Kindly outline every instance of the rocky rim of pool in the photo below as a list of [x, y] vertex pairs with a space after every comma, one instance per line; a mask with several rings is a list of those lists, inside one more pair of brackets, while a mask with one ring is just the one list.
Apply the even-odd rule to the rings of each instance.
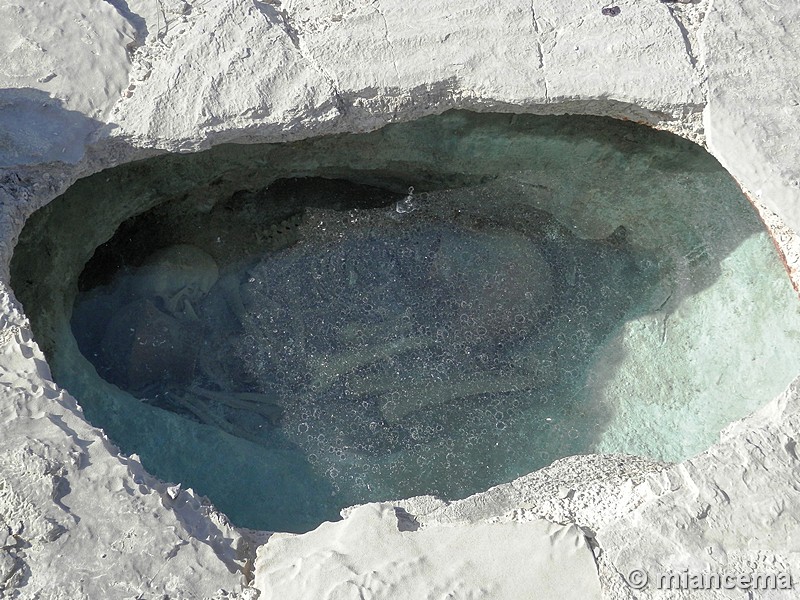
[[[85, 178], [27, 220], [11, 262], [11, 282], [58, 382], [79, 401], [86, 417], [126, 453], [139, 455], [149, 472], [207, 497], [238, 526], [275, 531], [307, 532], [351, 505], [431, 494], [449, 502], [503, 484], [571, 455], [601, 452], [677, 462], [710, 446], [724, 426], [767, 403], [794, 379], [791, 356], [800, 355], [800, 327], [792, 285], [756, 212], [724, 169], [698, 145], [641, 126], [597, 117], [550, 117], [453, 111], [365, 134], [319, 138], [282, 146], [217, 147], [204, 153], [152, 158]], [[113, 188], [117, 205], [106, 208]]]
[[[798, 113], [785, 84], [797, 76], [796, 7], [775, 8], [758, 2], [623, 3], [612, 17], [595, 5], [543, 3], [464, 8], [445, 1], [421, 8], [384, 3], [353, 8], [319, 2], [198, 5], [163, 1], [163, 12], [135, 2], [84, 5], [78, 0], [54, 7], [3, 8], [2, 19], [15, 45], [2, 71], [3, 177], [3, 383], [0, 512], [0, 583], [9, 594], [25, 597], [282, 597], [281, 581], [310, 598], [344, 589], [355, 573], [377, 573], [352, 584], [379, 594], [388, 589], [411, 596], [424, 589], [468, 592], [495, 581], [495, 597], [526, 597], [510, 584], [549, 585], [562, 597], [630, 597], [632, 569], [654, 574], [681, 570], [800, 572], [791, 542], [797, 516], [795, 481], [798, 389], [794, 385], [747, 418], [728, 427], [713, 447], [673, 466], [623, 456], [576, 456], [461, 502], [447, 503], [428, 497], [346, 511], [349, 518], [295, 538], [238, 530], [196, 493], [152, 479], [135, 457], [123, 457], [101, 432], [87, 424], [74, 398], [56, 385], [8, 283], [8, 262], [25, 219], [85, 175], [162, 152], [190, 152], [227, 142], [281, 142], [340, 132], [358, 132], [455, 108], [508, 113], [582, 113], [625, 118], [672, 131], [704, 144], [751, 196], [793, 274], [797, 261], [798, 143], [790, 131]], [[317, 552], [339, 557], [286, 578], [294, 557]], [[403, 585], [374, 561], [388, 555], [395, 565], [426, 555], [419, 568], [401, 570]], [[442, 580], [446, 565], [477, 565]], [[528, 553], [516, 543], [534, 539], [540, 552]], [[457, 533], [471, 536], [469, 545], [451, 545]], [[551, 581], [569, 570], [572, 587]], [[80, 569], [65, 568], [63, 555], [73, 556]], [[321, 567], [336, 575], [327, 582], [315, 575]], [[660, 590], [645, 588], [636, 597], [659, 597]], [[553, 561], [525, 562], [526, 553]]]

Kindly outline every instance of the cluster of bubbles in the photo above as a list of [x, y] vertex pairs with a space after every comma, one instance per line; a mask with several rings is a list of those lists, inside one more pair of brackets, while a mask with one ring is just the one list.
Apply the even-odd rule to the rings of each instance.
[[262, 257], [251, 269], [241, 292], [249, 311], [234, 351], [261, 390], [271, 390], [284, 412], [278, 432], [284, 443], [298, 447], [329, 480], [344, 503], [431, 493], [450, 498], [462, 496], [520, 475], [563, 455], [587, 450], [606, 417], [601, 407], [586, 406], [585, 376], [594, 352], [635, 307], [636, 298], [654, 279], [626, 247], [623, 232], [605, 241], [578, 240], [548, 216], [529, 207], [513, 206], [486, 219], [479, 200], [465, 203], [463, 193], [450, 191], [407, 197], [390, 209], [308, 212], [300, 244]]

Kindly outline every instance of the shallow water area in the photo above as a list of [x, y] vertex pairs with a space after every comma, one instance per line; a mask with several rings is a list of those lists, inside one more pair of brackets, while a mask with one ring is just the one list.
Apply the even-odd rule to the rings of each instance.
[[[772, 398], [791, 378], [800, 339], [796, 297], [757, 216], [728, 175], [703, 150], [667, 134], [600, 119], [450, 113], [357, 136], [338, 136], [285, 145], [221, 147], [195, 156], [159, 157], [89, 177], [29, 220], [14, 258], [12, 279], [58, 380], [78, 398], [87, 416], [127, 452], [137, 452], [151, 473], [205, 493], [239, 526], [303, 532], [354, 503], [427, 494], [456, 499], [515, 478], [567, 455], [602, 450], [676, 461], [709, 445], [723, 426]], [[95, 225], [80, 220], [89, 208], [99, 215]], [[110, 188], [122, 190], [120, 201], [107, 202]], [[737, 342], [746, 325], [746, 352]]]

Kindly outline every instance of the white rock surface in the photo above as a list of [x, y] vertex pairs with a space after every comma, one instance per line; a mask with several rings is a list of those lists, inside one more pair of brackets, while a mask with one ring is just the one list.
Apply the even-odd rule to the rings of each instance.
[[[420, 531], [401, 533], [379, 508], [356, 509], [347, 520], [297, 538], [277, 537], [260, 550], [255, 564], [253, 547], [266, 536], [234, 531], [221, 516], [189, 492], [152, 480], [134, 458], [122, 458], [98, 430], [86, 424], [74, 399], [55, 385], [7, 283], [8, 261], [24, 218], [83, 175], [161, 150], [191, 151], [228, 140], [274, 142], [339, 131], [361, 131], [457, 107], [489, 111], [602, 114], [645, 122], [708, 144], [710, 150], [757, 200], [791, 268], [797, 266], [800, 193], [797, 83], [800, 79], [799, 7], [789, 0], [700, 0], [694, 3], [622, 0], [618, 17], [603, 16], [601, 2], [547, 0], [464, 3], [442, 0], [416, 4], [394, 0], [321, 0], [186, 2], [182, 0], [68, 0], [49, 4], [0, 0], [3, 60], [0, 66], [0, 193], [0, 587], [3, 596], [25, 598], [271, 598], [278, 559], [292, 564], [292, 552], [329, 552], [315, 563], [344, 581], [374, 568], [374, 581], [388, 581], [392, 573], [380, 552], [396, 552], [394, 561], [436, 563], [443, 547], [460, 561], [470, 554], [448, 545], [457, 530], [471, 536], [498, 526], [505, 536], [499, 550], [515, 548], [542, 519], [581, 525], [597, 558], [603, 598], [681, 597], [649, 586], [634, 593], [621, 577], [634, 567], [655, 575], [680, 568], [737, 572], [789, 570], [800, 578], [797, 549], [799, 384], [751, 418], [729, 427], [722, 442], [690, 461], [668, 468], [637, 459], [572, 457], [544, 471], [455, 504], [423, 498], [397, 503], [419, 517]], [[575, 527], [567, 529], [575, 546], [552, 545], [540, 558], [556, 575], [592, 586], [599, 576]], [[338, 554], [329, 554], [335, 537], [372, 536], [374, 544], [352, 542]], [[463, 597], [509, 598], [554, 597], [524, 591]], [[429, 567], [403, 589], [419, 589], [433, 575]], [[482, 561], [472, 576], [486, 568], [487, 589], [502, 590]], [[589, 598], [577, 588], [557, 594], [561, 598]], [[718, 598], [719, 592], [692, 592], [691, 598]], [[412, 597], [374, 590], [373, 598]], [[308, 590], [321, 583], [302, 570]], [[240, 587], [255, 575], [255, 587]]]
[[0, 410], [0, 537], [5, 538], [0, 555], [0, 589], [14, 596], [73, 599], [149, 597], [156, 592], [178, 598], [207, 597], [223, 585], [238, 586], [243, 539], [228, 524], [226, 519], [186, 490], [172, 500], [166, 485], [150, 477], [135, 458], [122, 458], [101, 432], [84, 422], [74, 399], [50, 382], [50, 372], [24, 321], [13, 306], [5, 286], [0, 297], [4, 314], [0, 336], [0, 384], [2, 391]]
[[770, 209], [780, 214], [787, 224], [796, 230], [800, 225], [800, 207], [797, 200], [800, 189], [800, 144], [795, 136], [787, 135], [783, 124], [800, 122], [800, 64], [797, 59], [797, 40], [800, 35], [800, 5], [787, 1], [772, 2], [723, 0], [715, 0], [706, 20], [705, 31], [709, 94], [704, 120], [709, 149], [737, 179]]
[[324, 524], [314, 531], [300, 536], [276, 533], [259, 551], [256, 561], [255, 584], [263, 600], [277, 600], [389, 598], [526, 598], [533, 593], [542, 598], [578, 597], [590, 600], [601, 598], [593, 557], [583, 534], [576, 525], [556, 525], [541, 519], [524, 522], [480, 523], [419, 529], [414, 522], [390, 504], [368, 504], [353, 510], [344, 521]]

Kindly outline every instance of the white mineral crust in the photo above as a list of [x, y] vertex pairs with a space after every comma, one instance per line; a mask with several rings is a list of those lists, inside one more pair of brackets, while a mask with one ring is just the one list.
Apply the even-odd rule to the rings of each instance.
[[[427, 497], [348, 510], [346, 519], [301, 536], [238, 531], [199, 496], [148, 476], [136, 457], [125, 457], [85, 419], [74, 398], [56, 385], [8, 284], [8, 263], [24, 220], [79, 178], [108, 167], [161, 152], [195, 151], [223, 142], [279, 142], [334, 132], [358, 132], [454, 108], [539, 114], [586, 113], [630, 119], [672, 131], [706, 145], [757, 203], [791, 270], [798, 266], [800, 214], [800, 4], [790, 0], [620, 0], [618, 16], [602, 15], [603, 3], [586, 0], [518, 0], [466, 3], [450, 0], [218, 0], [63, 0], [54, 3], [0, 0], [0, 415], [0, 597], [62, 599], [171, 598], [561, 598], [672, 598], [680, 594], [656, 589], [657, 574], [684, 569], [737, 573], [787, 571], [800, 578], [800, 461], [795, 441], [800, 433], [800, 382], [754, 415], [727, 428], [718, 445], [674, 467], [628, 457], [571, 457], [538, 472], [459, 502], [447, 503]], [[635, 568], [650, 574], [650, 585], [636, 592], [622, 578]], [[718, 598], [722, 592], [693, 591], [691, 598]]]

